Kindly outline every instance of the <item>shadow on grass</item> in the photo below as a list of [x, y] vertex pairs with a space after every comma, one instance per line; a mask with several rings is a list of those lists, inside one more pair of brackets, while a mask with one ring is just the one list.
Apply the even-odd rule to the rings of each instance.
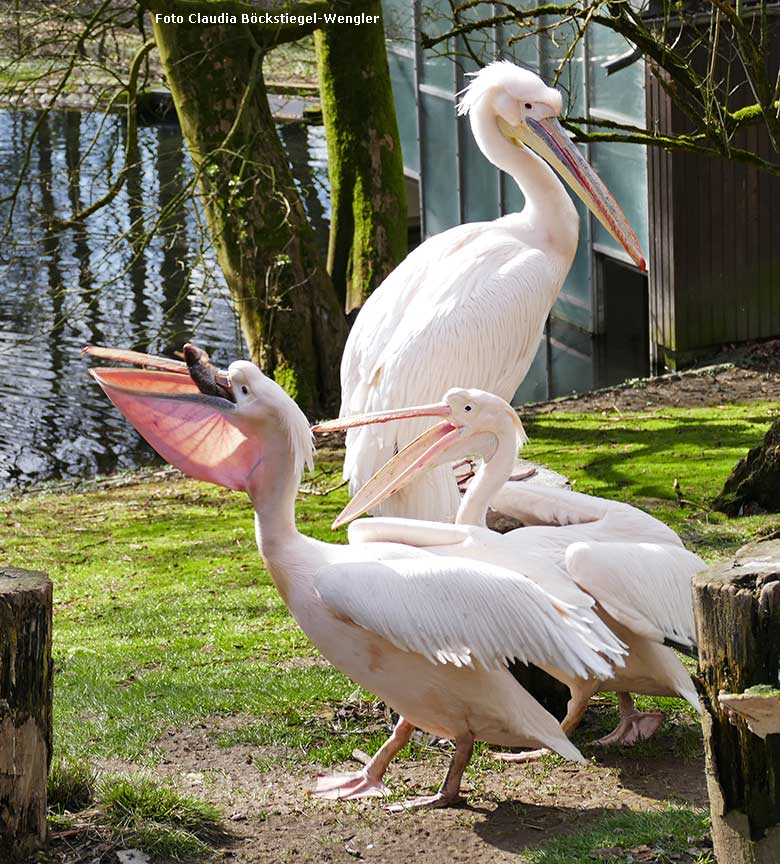
[[[708, 817], [705, 811], [699, 808], [670, 806], [662, 810], [643, 812], [603, 808], [584, 812], [577, 808], [528, 805], [518, 801], [501, 802], [482, 822], [475, 824], [475, 831], [486, 843], [509, 853], [523, 853], [523, 864], [589, 864], [594, 860], [625, 862], [638, 860], [661, 864], [668, 861], [705, 863], [708, 856]], [[638, 858], [640, 849], [644, 857]]]
[[[718, 492], [734, 462], [760, 441], [771, 420], [765, 413], [757, 411], [737, 417], [726, 418], [704, 412], [664, 414], [640, 419], [627, 414], [618, 421], [589, 416], [548, 415], [543, 418], [528, 418], [527, 427], [531, 442], [529, 453], [537, 442], [542, 450], [560, 451], [577, 447], [573, 457], [587, 452], [588, 458], [578, 463], [579, 470], [589, 479], [618, 488], [631, 485], [634, 497], [671, 498], [671, 481], [679, 473], [694, 475], [698, 487], [717, 476], [712, 491]], [[644, 477], [640, 465], [653, 462], [656, 467]], [[657, 466], [668, 466], [670, 476], [669, 483]]]

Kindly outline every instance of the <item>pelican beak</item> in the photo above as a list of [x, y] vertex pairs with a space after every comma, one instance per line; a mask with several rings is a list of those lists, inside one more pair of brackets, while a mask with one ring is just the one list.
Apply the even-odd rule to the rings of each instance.
[[[154, 369], [96, 367], [89, 371], [113, 404], [162, 457], [190, 477], [245, 492], [253, 472], [263, 462], [263, 440], [254, 428], [246, 423], [237, 404], [228, 373], [210, 367], [210, 372], [218, 377], [219, 390], [215, 389], [215, 378], [193, 375], [192, 364], [120, 350], [91, 348], [83, 353]], [[201, 356], [197, 364], [203, 366]]]
[[[460, 428], [445, 420], [423, 433], [385, 464], [355, 495], [334, 522], [332, 526], [334, 530], [349, 522], [405, 486], [418, 471], [432, 467], [437, 456], [449, 447], [460, 434]], [[407, 408], [353, 415], [314, 425], [311, 431], [318, 433], [341, 431], [362, 426], [420, 417], [451, 417], [451, 409], [445, 402]]]
[[385, 464], [355, 495], [333, 523], [333, 530], [341, 527], [399, 491], [421, 473], [471, 453], [489, 453], [496, 445], [496, 438], [492, 432], [478, 431], [467, 433], [463, 426], [451, 422], [452, 410], [446, 403], [434, 403], [417, 407], [356, 415], [319, 424], [312, 427], [314, 432], [326, 432], [337, 431], [373, 424], [418, 417], [444, 417], [442, 421], [421, 434]]
[[334, 522], [331, 528], [336, 529], [348, 523], [403, 488], [416, 476], [422, 472], [451, 459], [443, 455], [462, 437], [463, 428], [444, 420], [421, 434], [377, 471], [374, 475], [353, 497]]
[[311, 426], [314, 433], [324, 433], [347, 430], [353, 428], [373, 424], [420, 417], [446, 417], [451, 416], [451, 409], [445, 402], [407, 408], [367, 413], [338, 418]]
[[208, 354], [190, 343], [186, 343], [183, 350], [187, 362], [129, 350], [89, 345], [82, 349], [81, 354], [107, 360], [191, 377], [201, 392], [207, 395], [219, 396], [235, 402], [227, 372], [216, 368], [209, 361]]
[[640, 244], [626, 216], [594, 169], [589, 165], [557, 119], [551, 117], [541, 120], [527, 118], [525, 122], [512, 126], [499, 117], [498, 125], [503, 135], [515, 144], [526, 145], [552, 166], [561, 176], [606, 229], [625, 250], [637, 266], [644, 272], [647, 268]]

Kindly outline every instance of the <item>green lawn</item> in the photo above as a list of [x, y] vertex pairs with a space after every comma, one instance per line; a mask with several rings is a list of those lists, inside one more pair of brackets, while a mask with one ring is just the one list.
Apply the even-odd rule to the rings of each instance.
[[[149, 765], [156, 760], [151, 746], [164, 730], [215, 714], [246, 714], [247, 726], [237, 738], [259, 743], [294, 742], [304, 758], [327, 764], [342, 761], [357, 742], [369, 749], [382, 737], [333, 736], [331, 724], [316, 722], [322, 708], [346, 700], [355, 685], [325, 664], [310, 662], [314, 652], [287, 613], [257, 555], [250, 504], [243, 495], [186, 480], [149, 481], [73, 494], [47, 492], [10, 498], [0, 503], [3, 564], [48, 571], [55, 585], [55, 758], [67, 757], [82, 763], [112, 757]], [[640, 415], [548, 415], [526, 418], [530, 441], [525, 454], [569, 475], [578, 490], [637, 503], [674, 526], [694, 551], [710, 559], [779, 528], [777, 515], [729, 520], [707, 509], [737, 459], [763, 438], [774, 406], [755, 404], [702, 410], [671, 409]], [[326, 496], [302, 495], [298, 507], [300, 529], [313, 536], [344, 543], [345, 532], [331, 533], [329, 524], [347, 500], [345, 488]], [[591, 849], [610, 844], [608, 823], [580, 841]], [[553, 843], [527, 860], [537, 862], [578, 861], [580, 857], [561, 858]], [[337, 466], [330, 465], [312, 481], [326, 487], [338, 481]], [[682, 818], [682, 834], [702, 815], [691, 809]], [[654, 831], [652, 819], [643, 821], [639, 835]]]

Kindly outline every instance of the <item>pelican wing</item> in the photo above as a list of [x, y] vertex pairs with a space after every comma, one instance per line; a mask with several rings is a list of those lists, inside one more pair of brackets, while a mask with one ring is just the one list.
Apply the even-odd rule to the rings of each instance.
[[[536, 353], [548, 312], [566, 272], [558, 273], [546, 255], [519, 242], [515, 235], [496, 226], [468, 225], [468, 231], [452, 230], [418, 248], [373, 294], [358, 317], [349, 338], [342, 363], [342, 415], [434, 402], [451, 386], [485, 389], [509, 400], [522, 381]], [[366, 426], [348, 431], [344, 472], [354, 492], [368, 481], [377, 469], [431, 424], [427, 419]], [[446, 466], [428, 473], [376, 509], [379, 513], [420, 518], [452, 518], [459, 499], [452, 473]]]
[[568, 547], [566, 554], [566, 567], [574, 581], [594, 597], [604, 610], [617, 621], [636, 633], [659, 642], [668, 639], [688, 647], [696, 645], [696, 632], [693, 609], [691, 583], [692, 577], [706, 566], [701, 558], [679, 546], [650, 543], [629, 543], [577, 542]]
[[315, 576], [315, 586], [326, 606], [335, 614], [377, 634], [404, 651], [418, 652], [434, 663], [471, 664], [473, 659], [486, 668], [500, 668], [513, 659], [555, 669], [568, 676], [608, 678], [612, 666], [586, 642], [593, 640], [589, 625], [573, 607], [556, 600], [529, 580], [509, 570], [474, 561], [457, 558], [432, 558], [344, 563], [322, 567]]

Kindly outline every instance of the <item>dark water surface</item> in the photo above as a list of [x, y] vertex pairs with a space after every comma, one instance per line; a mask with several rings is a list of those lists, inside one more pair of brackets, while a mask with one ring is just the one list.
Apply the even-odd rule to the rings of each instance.
[[[216, 363], [224, 365], [246, 354], [234, 312], [211, 248], [203, 241], [196, 209], [190, 200], [176, 205], [163, 219], [150, 247], [135, 255], [133, 248], [181, 191], [192, 171], [177, 125], [162, 125], [139, 129], [140, 157], [121, 192], [107, 208], [88, 218], [83, 228], [61, 228], [57, 222], [103, 196], [121, 168], [125, 133], [122, 118], [60, 111], [47, 117], [29, 155], [29, 169], [17, 196], [10, 233], [0, 239], [0, 490], [50, 479], [88, 476], [152, 462], [155, 457], [92, 382], [79, 351], [87, 342], [171, 354], [190, 338], [207, 349]], [[315, 226], [325, 243], [328, 214], [324, 136], [321, 128], [287, 123], [280, 127]], [[0, 199], [13, 192], [25, 162], [28, 137], [39, 116], [35, 111], [0, 110]], [[0, 218], [4, 224], [11, 204], [0, 205]]]

